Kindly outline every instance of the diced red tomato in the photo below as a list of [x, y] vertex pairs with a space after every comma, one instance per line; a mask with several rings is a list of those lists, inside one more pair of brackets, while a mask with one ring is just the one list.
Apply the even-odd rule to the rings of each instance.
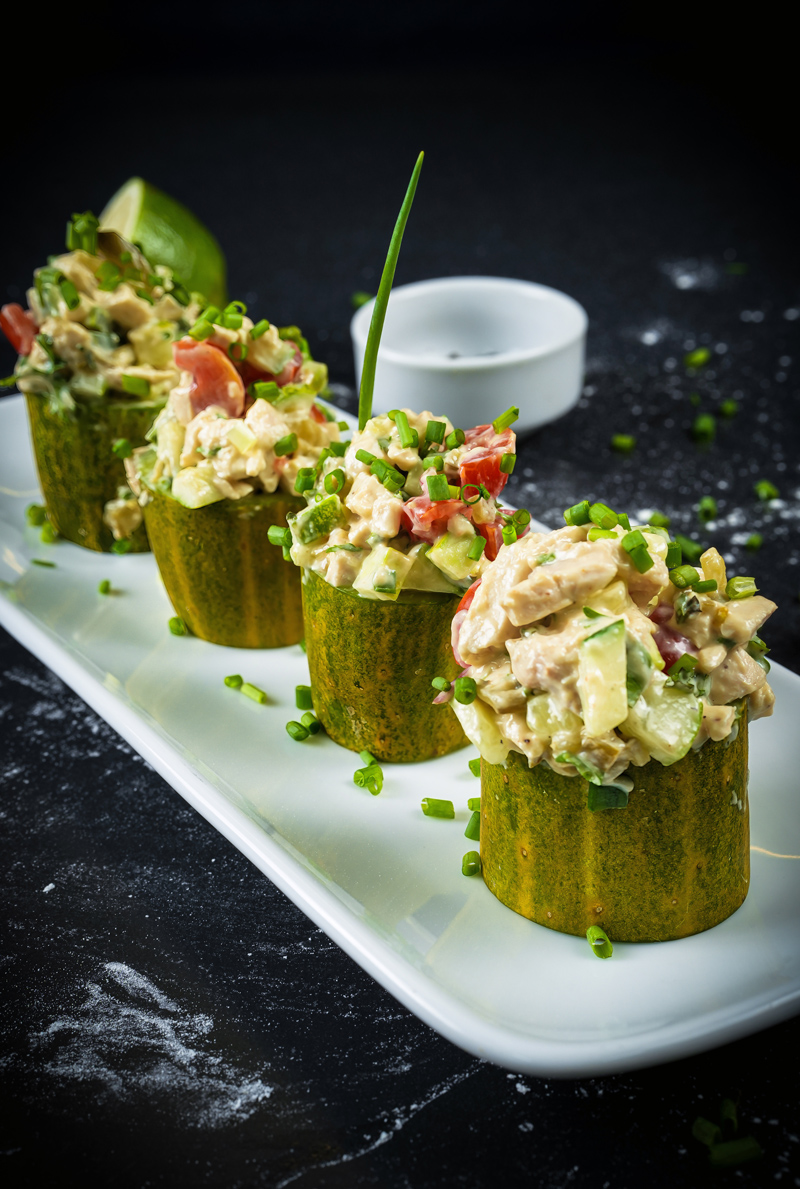
[[212, 405], [220, 406], [230, 417], [241, 417], [245, 408], [245, 388], [240, 374], [225, 352], [206, 342], [196, 342], [187, 336], [173, 345], [173, 356], [178, 367], [191, 373], [193, 380], [190, 393], [190, 400], [195, 414]]
[[462, 611], [466, 612], [470, 608], [482, 580], [478, 579], [471, 585], [462, 598], [457, 609], [457, 613]]
[[327, 419], [322, 409], [315, 404], [312, 404], [310, 411], [310, 415], [313, 420], [320, 424], [326, 423]]
[[435, 542], [443, 535], [447, 528], [447, 523], [450, 517], [458, 513], [469, 515], [469, 509], [459, 500], [432, 501], [427, 494], [412, 498], [404, 504], [401, 516], [402, 525], [412, 536], [421, 541]]
[[303, 356], [296, 344], [290, 340], [286, 340], [287, 344], [295, 347], [295, 354], [284, 367], [280, 374], [275, 377], [276, 382], [281, 386], [293, 382], [301, 369], [303, 364]]
[[683, 655], [687, 653], [696, 654], [696, 649], [690, 640], [678, 632], [661, 625], [654, 635], [654, 640], [664, 662], [666, 671]]
[[36, 334], [38, 329], [29, 311], [25, 310], [17, 303], [9, 303], [2, 306], [0, 310], [0, 327], [11, 345], [18, 354], [27, 356], [30, 352]]
[[465, 445], [469, 448], [460, 465], [461, 486], [469, 484], [483, 484], [493, 497], [497, 498], [508, 481], [508, 476], [499, 469], [503, 453], [513, 453], [515, 446], [515, 434], [510, 428], [499, 434], [495, 433], [492, 424], [475, 427], [465, 432]]
[[502, 521], [497, 520], [489, 524], [475, 524], [476, 531], [486, 539], [487, 543], [484, 556], [490, 561], [495, 560], [503, 543], [502, 532]]

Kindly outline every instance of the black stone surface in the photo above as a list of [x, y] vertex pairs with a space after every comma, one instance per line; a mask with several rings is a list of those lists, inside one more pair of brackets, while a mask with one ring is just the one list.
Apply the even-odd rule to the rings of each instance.
[[[523, 440], [510, 495], [547, 522], [584, 494], [633, 510], [658, 507], [684, 530], [720, 546], [735, 572], [755, 573], [763, 590], [781, 605], [766, 633], [774, 656], [797, 671], [800, 574], [798, 444], [798, 282], [794, 174], [773, 131], [759, 138], [737, 102], [710, 93], [699, 57], [697, 77], [616, 52], [611, 69], [586, 51], [538, 56], [523, 70], [477, 68], [374, 75], [185, 77], [151, 63], [122, 119], [115, 105], [98, 101], [96, 78], [70, 80], [71, 119], [88, 110], [92, 135], [75, 138], [54, 116], [53, 89], [30, 94], [15, 133], [16, 190], [6, 192], [5, 300], [19, 299], [35, 266], [60, 245], [65, 212], [101, 205], [126, 176], [138, 172], [187, 201], [218, 234], [229, 258], [231, 290], [267, 317], [300, 323], [350, 404], [349, 298], [353, 290], [374, 287], [400, 195], [418, 147], [428, 155], [396, 280], [468, 273], [521, 276], [564, 288], [586, 305], [591, 323], [586, 384], [577, 412]], [[197, 815], [88, 708], [15, 641], [0, 641], [3, 929], [1, 1176], [10, 1185], [176, 1185], [369, 1187], [526, 1186], [628, 1189], [709, 1183], [706, 1152], [690, 1135], [697, 1114], [714, 1115], [723, 1096], [738, 1099], [742, 1130], [760, 1140], [763, 1160], [715, 1175], [725, 1185], [799, 1184], [797, 1020], [670, 1066], [605, 1078], [561, 1082], [511, 1074], [459, 1051], [399, 1006]], [[704, 449], [689, 437], [693, 418], [733, 396], [740, 407]], [[693, 508], [702, 493], [718, 498], [719, 518], [701, 528]], [[761, 476], [777, 483], [781, 501], [759, 506], [751, 486]], [[694, 375], [682, 363], [687, 350], [709, 345], [713, 360]], [[610, 452], [611, 433], [635, 433], [637, 449], [625, 458]], [[753, 529], [764, 534], [763, 549], [750, 555], [742, 542]]]

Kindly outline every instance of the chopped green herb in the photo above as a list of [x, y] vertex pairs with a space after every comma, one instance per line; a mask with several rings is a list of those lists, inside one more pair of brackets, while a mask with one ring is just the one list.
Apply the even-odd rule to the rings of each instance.
[[638, 528], [627, 533], [621, 540], [622, 547], [628, 554], [632, 553], [634, 549], [641, 547], [647, 548], [646, 542], [642, 533]]
[[698, 517], [703, 524], [707, 523], [716, 519], [718, 512], [717, 503], [713, 496], [703, 496], [700, 500], [697, 506]]
[[682, 559], [682, 550], [680, 544], [676, 541], [670, 541], [667, 547], [667, 551], [665, 560], [668, 570], [680, 566]]
[[472, 813], [464, 833], [464, 836], [473, 841], [480, 841], [480, 814], [477, 810]]
[[556, 559], [556, 555], [553, 553], [543, 553], [537, 557], [536, 562], [539, 565], [543, 565], [548, 564]]
[[379, 795], [382, 789], [384, 780], [383, 771], [378, 763], [373, 760], [362, 768], [356, 770], [353, 777], [353, 780], [357, 787], [365, 788], [374, 796]]
[[492, 423], [495, 433], [500, 434], [506, 429], [510, 427], [515, 421], [519, 419], [520, 413], [519, 407], [511, 406], [497, 418]]
[[461, 869], [463, 876], [470, 876], [480, 874], [481, 868], [481, 864], [479, 852], [473, 850], [463, 855]]
[[700, 603], [694, 592], [690, 589], [683, 589], [677, 598], [674, 605], [676, 621], [680, 624], [684, 623], [687, 619], [700, 612]]
[[607, 959], [611, 957], [613, 953], [613, 948], [609, 939], [603, 930], [598, 926], [590, 926], [586, 932], [587, 939], [595, 956], [602, 959]]
[[763, 543], [763, 537], [760, 533], [754, 532], [747, 539], [745, 543], [745, 548], [750, 551], [756, 551], [760, 549]]
[[346, 481], [346, 476], [343, 468], [336, 468], [325, 476], [323, 485], [326, 493], [333, 494], [341, 491]]
[[608, 530], [594, 526], [588, 531], [587, 540], [593, 542], [602, 539], [618, 539], [618, 535], [612, 530]]
[[58, 534], [54, 527], [49, 521], [45, 521], [41, 529], [40, 536], [41, 543], [52, 544], [56, 542], [58, 538]]
[[709, 593], [717, 591], [718, 588], [717, 579], [705, 579], [692, 584], [692, 589], [698, 593]]
[[309, 737], [310, 733], [309, 729], [299, 722], [293, 720], [286, 723], [286, 730], [292, 739], [298, 742], [304, 741]]
[[181, 617], [175, 616], [169, 619], [168, 623], [169, 631], [176, 636], [185, 636], [189, 635], [189, 631], [187, 625]]
[[199, 342], [204, 341], [210, 337], [214, 332], [214, 328], [211, 322], [207, 319], [207, 315], [201, 315], [187, 333], [192, 339]]
[[758, 590], [753, 577], [735, 576], [730, 579], [727, 583], [725, 593], [729, 600], [737, 600], [746, 598], [756, 594]]
[[711, 1147], [709, 1153], [709, 1162], [712, 1167], [730, 1167], [760, 1158], [763, 1154], [763, 1150], [757, 1140], [751, 1136], [747, 1136], [715, 1144]]
[[501, 456], [500, 469], [501, 473], [508, 474], [510, 475], [514, 470], [516, 462], [516, 455], [513, 453], [505, 453]]
[[426, 477], [426, 482], [430, 499], [434, 502], [440, 502], [451, 499], [450, 488], [446, 477], [442, 474], [434, 474], [436, 475]]
[[769, 480], [763, 479], [757, 481], [754, 485], [753, 489], [759, 500], [766, 502], [778, 498], [779, 492], [776, 486]]
[[617, 514], [602, 502], [595, 502], [589, 509], [589, 519], [597, 526], [603, 529], [608, 530], [613, 529], [618, 523], [618, 518]]
[[121, 374], [121, 386], [123, 391], [132, 395], [143, 397], [149, 396], [150, 392], [150, 381], [144, 377], [125, 374]]
[[51, 561], [37, 558], [31, 558], [32, 564], [42, 567], [51, 568], [57, 568], [55, 563]]
[[702, 413], [697, 416], [693, 423], [691, 433], [693, 438], [698, 442], [705, 443], [710, 442], [714, 438], [716, 431], [716, 420], [713, 414], [707, 413]]
[[224, 685], [229, 688], [240, 690], [243, 685], [243, 678], [238, 673], [224, 677]]
[[266, 319], [261, 319], [250, 328], [249, 335], [252, 340], [256, 340], [264, 335], [270, 329], [270, 322]]
[[630, 454], [634, 449], [636, 444], [636, 440], [635, 436], [627, 434], [614, 434], [611, 439], [611, 448], [616, 452], [624, 454]]
[[675, 586], [681, 589], [691, 586], [700, 580], [700, 575], [696, 569], [690, 565], [686, 564], [677, 567], [669, 571], [669, 575], [670, 579]]
[[295, 480], [295, 491], [299, 493], [307, 491], [313, 490], [315, 482], [315, 472], [313, 467], [303, 467], [298, 470]]
[[554, 757], [557, 763], [573, 766], [581, 777], [593, 784], [602, 785], [603, 774], [595, 765], [579, 756], [569, 751], [563, 751]]
[[409, 425], [407, 416], [405, 412], [398, 410], [395, 419], [395, 423], [399, 434], [401, 446], [405, 449], [408, 448], [417, 448], [419, 445], [419, 438], [417, 429], [412, 429]]
[[311, 687], [306, 685], [296, 685], [295, 690], [296, 709], [305, 710], [313, 710], [313, 704]]
[[465, 443], [465, 433], [463, 429], [459, 428], [454, 428], [454, 430], [446, 436], [444, 444], [449, 451]]
[[301, 717], [301, 725], [305, 726], [311, 735], [316, 735], [322, 728], [322, 724], [311, 711], [306, 711]]
[[631, 562], [639, 573], [645, 573], [654, 565], [654, 561], [646, 546], [640, 546], [633, 549], [629, 554]]
[[122, 556], [130, 552], [131, 546], [131, 541], [127, 539], [119, 539], [121, 540], [116, 540], [112, 543], [111, 550], [114, 554]]
[[705, 552], [706, 546], [687, 537], [681, 534], [676, 534], [674, 541], [680, 548], [683, 556], [689, 564], [694, 564], [700, 559], [701, 555]]
[[249, 349], [247, 343], [234, 340], [228, 344], [227, 352], [232, 361], [240, 363], [245, 361], [247, 357]]
[[276, 546], [291, 546], [292, 540], [290, 528], [277, 525], [270, 525], [268, 528], [268, 539], [270, 543]]
[[431, 683], [432, 687], [441, 692], [448, 692], [451, 687], [451, 682], [446, 678], [437, 676], [433, 678]]
[[567, 525], [579, 526], [589, 523], [591, 519], [590, 510], [590, 506], [588, 500], [584, 500], [579, 503], [569, 508], [564, 511], [564, 520]]
[[[481, 762], [480, 758], [469, 760], [468, 765], [469, 769], [473, 776], [480, 777], [481, 773]], [[471, 804], [468, 806], [472, 809], [477, 808]]]
[[257, 381], [252, 384], [252, 392], [254, 399], [264, 399], [270, 401], [274, 401], [280, 394], [280, 389], [275, 381]]
[[709, 348], [705, 347], [700, 347], [688, 353], [684, 356], [684, 365], [688, 368], [700, 368], [707, 364], [711, 358], [711, 352]]
[[98, 585], [98, 592], [102, 595], [107, 595], [111, 593], [111, 583], [109, 579], [102, 579]]
[[731, 418], [737, 414], [739, 408], [738, 403], [735, 399], [729, 398], [721, 402], [719, 408], [720, 415], [726, 418]]
[[455, 813], [453, 802], [449, 800], [426, 797], [421, 800], [422, 813], [427, 816], [445, 819], [454, 819]]
[[589, 618], [598, 618], [602, 617], [602, 613], [595, 610], [590, 607], [584, 605], [583, 610], [584, 614]]
[[502, 531], [502, 536], [503, 544], [509, 546], [513, 544], [518, 539], [518, 535], [516, 529], [513, 525], [503, 526]]
[[467, 552], [467, 557], [471, 560], [476, 561], [480, 559], [484, 552], [486, 545], [486, 540], [482, 535], [477, 535], [471, 543]]
[[703, 1117], [698, 1117], [694, 1122], [692, 1129], [693, 1138], [710, 1147], [722, 1141], [722, 1132], [720, 1126], [710, 1121]]
[[43, 505], [31, 504], [26, 509], [25, 515], [28, 524], [34, 527], [42, 527], [47, 519], [46, 509]]
[[620, 787], [609, 785], [600, 786], [589, 784], [587, 806], [590, 811], [595, 812], [628, 807], [628, 792]]
[[121, 438], [114, 441], [112, 448], [112, 453], [118, 458], [123, 460], [132, 456], [133, 448], [128, 438]]
[[658, 511], [651, 512], [648, 523], [654, 527], [669, 528], [671, 522], [670, 517]]

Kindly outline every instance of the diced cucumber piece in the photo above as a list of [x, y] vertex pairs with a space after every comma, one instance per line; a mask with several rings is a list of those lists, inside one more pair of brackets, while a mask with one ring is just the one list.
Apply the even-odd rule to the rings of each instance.
[[227, 440], [233, 444], [241, 454], [245, 454], [252, 450], [257, 444], [258, 439], [249, 428], [249, 427], [242, 422], [238, 421], [233, 421], [225, 428], [225, 433]]
[[624, 620], [617, 620], [584, 639], [579, 648], [579, 671], [577, 687], [582, 706], [585, 729], [590, 736], [599, 737], [622, 723], [628, 714], [628, 704], [626, 690], [626, 632]]
[[108, 386], [105, 376], [99, 372], [75, 372], [69, 381], [69, 389], [74, 395], [88, 399], [98, 399], [105, 395]]
[[137, 364], [150, 366], [161, 369], [170, 367], [173, 361], [172, 346], [175, 336], [175, 324], [168, 321], [161, 321], [154, 323], [147, 323], [129, 331], [128, 338], [135, 351]]
[[463, 586], [455, 584], [445, 577], [441, 570], [429, 561], [427, 555], [430, 549], [430, 545], [423, 543], [412, 548], [407, 555], [414, 563], [404, 584], [405, 589], [420, 590], [439, 593], [458, 594], [463, 593]]
[[404, 490], [408, 494], [412, 496], [418, 496], [422, 494], [422, 476], [425, 470], [430, 466], [423, 461], [418, 461], [407, 474]]
[[601, 614], [613, 617], [620, 615], [631, 602], [626, 584], [621, 580], [617, 580], [602, 590], [585, 600], [585, 605]]
[[490, 764], [505, 764], [509, 749], [504, 743], [493, 714], [489, 707], [479, 698], [468, 704], [460, 703], [453, 698], [449, 704], [458, 718], [465, 733], [478, 750], [485, 761]]
[[396, 601], [414, 564], [414, 560], [397, 550], [382, 545], [374, 548], [363, 564], [352, 587], [363, 597], [388, 601]]
[[171, 490], [173, 497], [186, 507], [196, 509], [225, 499], [213, 483], [213, 468], [200, 465], [196, 467], [188, 467], [178, 472], [173, 481]]
[[180, 459], [185, 439], [185, 427], [175, 418], [165, 419], [157, 425], [157, 452], [158, 458], [166, 463], [170, 475], [176, 476], [180, 470]]
[[475, 537], [474, 533], [458, 536], [447, 531], [433, 547], [427, 555], [429, 561], [438, 567], [445, 576], [455, 582], [465, 582], [476, 569], [477, 562], [467, 556], [469, 549]]
[[648, 684], [654, 670], [653, 660], [648, 650], [633, 636], [627, 633], [626, 642], [626, 690], [628, 707], [634, 705]]
[[290, 526], [295, 540], [302, 544], [309, 544], [318, 539], [327, 535], [344, 521], [345, 517], [344, 509], [337, 494], [332, 494], [317, 503], [311, 504], [290, 520]]
[[621, 729], [622, 734], [639, 739], [648, 749], [652, 757], [665, 765], [675, 763], [686, 755], [698, 733], [702, 719], [702, 704], [692, 692], [683, 687], [667, 685], [667, 680], [662, 673], [654, 672], [641, 697], [630, 709]]

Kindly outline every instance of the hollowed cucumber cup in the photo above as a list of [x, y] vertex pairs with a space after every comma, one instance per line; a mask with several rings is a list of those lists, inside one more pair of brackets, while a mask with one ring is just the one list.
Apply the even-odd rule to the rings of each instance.
[[193, 634], [212, 643], [243, 648], [274, 648], [298, 643], [304, 637], [299, 571], [267, 537], [270, 525], [286, 526], [286, 517], [306, 505], [300, 498], [282, 493], [252, 493], [239, 500], [226, 499], [200, 508], [187, 508], [168, 493], [145, 487], [150, 497], [144, 507], [144, 517], [151, 546], [172, 606]]
[[[27, 393], [26, 398], [36, 465], [49, 519], [60, 536], [74, 543], [96, 551], [110, 551], [114, 541], [111, 530], [103, 521], [105, 503], [117, 497], [117, 488], [126, 483], [124, 464], [112, 451], [114, 441], [127, 438], [133, 447], [144, 446], [146, 433], [164, 402], [110, 398], [86, 404], [77, 401], [73, 415], [60, 416], [50, 410], [46, 397]], [[130, 552], [144, 552], [149, 548], [144, 525], [140, 525], [130, 537]]]
[[629, 770], [635, 782], [627, 807], [591, 812], [587, 806], [588, 784], [582, 778], [562, 776], [542, 764], [530, 769], [524, 756], [511, 752], [506, 767], [482, 763], [480, 855], [485, 884], [502, 903], [541, 925], [567, 934], [584, 935], [590, 925], [600, 925], [612, 941], [649, 942], [675, 940], [710, 929], [734, 913], [746, 899], [750, 878], [747, 722], [743, 715], [735, 741], [708, 742], [668, 768], [653, 760], [643, 767]]
[[335, 588], [310, 570], [304, 570], [302, 590], [306, 645], [315, 712], [332, 740], [353, 751], [367, 750], [378, 760], [392, 762], [416, 762], [448, 754], [468, 743], [457, 719], [433, 704], [432, 676], [457, 677], [459, 670], [451, 650], [451, 623], [461, 596], [403, 589], [395, 602], [363, 598], [350, 588]]

